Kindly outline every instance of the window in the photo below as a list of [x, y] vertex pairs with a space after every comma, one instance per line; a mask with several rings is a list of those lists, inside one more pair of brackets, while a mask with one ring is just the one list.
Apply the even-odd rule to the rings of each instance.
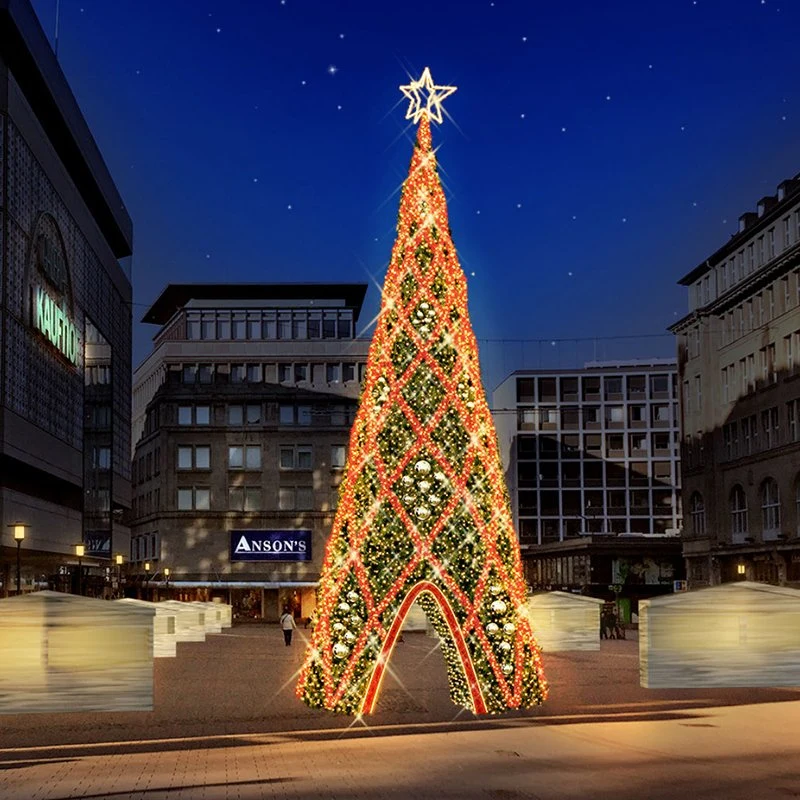
[[111, 463], [111, 447], [92, 447], [92, 465], [93, 469], [106, 470], [110, 469]]
[[313, 510], [313, 489], [310, 487], [298, 487], [296, 491], [296, 510]]
[[312, 313], [308, 316], [308, 337], [314, 339], [319, 339], [321, 336], [321, 318], [319, 313]]
[[294, 407], [290, 405], [280, 405], [279, 410], [279, 420], [280, 424], [294, 424], [295, 417], [294, 414]]
[[336, 338], [336, 312], [325, 312], [323, 319], [323, 338]]
[[245, 364], [232, 364], [230, 370], [230, 382], [236, 384], [244, 383], [245, 378]]
[[196, 424], [201, 425], [206, 425], [210, 424], [210, 406], [195, 406], [195, 420]]
[[243, 406], [239, 405], [228, 406], [228, 425], [243, 425]]
[[210, 506], [210, 492], [209, 488], [190, 487], [178, 488], [178, 510], [209, 510]]
[[774, 258], [776, 254], [776, 248], [775, 229], [774, 227], [768, 230], [768, 246], [769, 258]]
[[207, 340], [211, 340], [216, 339], [216, 321], [214, 315], [204, 314], [202, 318], [202, 339]]
[[246, 339], [246, 320], [244, 314], [235, 314], [233, 320], [232, 327], [233, 339], [238, 340], [242, 340]]
[[213, 381], [213, 365], [209, 364], [200, 364], [198, 371], [199, 380], [201, 384], [211, 384]]
[[624, 407], [620, 406], [612, 406], [607, 408], [607, 421], [611, 423], [621, 423], [625, 421], [624, 411]]
[[246, 364], [246, 378], [248, 383], [261, 383], [263, 380], [263, 370], [261, 364]]
[[728, 379], [729, 369], [730, 368], [726, 367], [721, 370], [721, 383], [722, 403], [729, 403], [729, 390]]
[[206, 445], [199, 445], [195, 446], [178, 446], [177, 468], [182, 470], [187, 469], [210, 469], [210, 446]]
[[293, 314], [292, 323], [292, 337], [295, 339], [307, 339], [307, 314], [304, 312], [298, 312]]
[[334, 364], [328, 363], [326, 366], [326, 379], [328, 383], [338, 383], [341, 379], [341, 364]]
[[331, 469], [341, 469], [345, 467], [346, 459], [346, 445], [331, 445]]
[[689, 387], [689, 381], [687, 380], [683, 382], [683, 405], [685, 414], [687, 415], [691, 414], [691, 397]]
[[219, 313], [217, 320], [217, 338], [220, 340], [229, 340], [231, 337], [231, 324], [230, 315], [226, 313]]
[[670, 415], [670, 409], [669, 405], [654, 405], [652, 408], [653, 422], [669, 422], [671, 418]]
[[[669, 390], [669, 376], [665, 375], [655, 375], [650, 378], [651, 393], [656, 394], [666, 394]], [[696, 329], [696, 337], [699, 347], [699, 328]]]
[[262, 510], [262, 491], [260, 487], [256, 486], [229, 486], [228, 506], [230, 510], [238, 511], [251, 512]]
[[281, 445], [279, 449], [279, 464], [281, 469], [302, 470], [311, 470], [313, 467], [313, 449], [311, 445]]
[[695, 379], [695, 397], [697, 405], [697, 409], [699, 412], [702, 408], [702, 395], [701, 376], [696, 374]]
[[792, 300], [789, 280], [789, 276], [787, 275], [781, 278], [780, 283], [782, 288], [783, 306], [783, 312], [790, 310]]
[[784, 249], [788, 248], [791, 243], [791, 230], [790, 217], [788, 216], [783, 219], [783, 245]]
[[705, 513], [704, 502], [702, 496], [699, 492], [694, 492], [690, 499], [690, 518], [692, 526], [692, 531], [695, 536], [705, 536]]
[[277, 330], [279, 339], [286, 340], [290, 339], [292, 330], [291, 321], [291, 312], [280, 312], [278, 315], [278, 321]]
[[302, 425], [311, 425], [311, 406], [297, 406], [297, 424]]
[[277, 319], [274, 312], [264, 312], [263, 319], [263, 335], [265, 339], [273, 340], [277, 338]]
[[762, 520], [763, 532], [773, 534], [778, 532], [780, 528], [780, 503], [779, 499], [778, 486], [775, 480], [771, 478], [767, 478], [763, 483], [761, 488], [762, 510]]
[[186, 333], [187, 339], [194, 340], [200, 339], [201, 327], [199, 315], [193, 314], [187, 314], [186, 323]]
[[767, 308], [768, 319], [770, 320], [774, 319], [775, 315], [775, 308], [774, 289], [771, 287], [766, 290], [766, 295], [765, 300]]
[[346, 382], [354, 381], [356, 374], [355, 363], [343, 363], [343, 381]]
[[299, 364], [294, 364], [294, 378], [295, 382], [304, 382], [309, 380], [309, 365], [304, 363]]
[[610, 395], [622, 395], [622, 377], [606, 377], [604, 382], [606, 398]]
[[178, 411], [178, 425], [192, 425], [192, 406], [179, 406]]
[[197, 366], [193, 364], [183, 365], [182, 372], [182, 382], [185, 384], [195, 384], [197, 377]]
[[261, 413], [262, 409], [260, 404], [248, 404], [246, 407], [246, 419], [248, 424], [259, 424], [261, 421]]
[[278, 364], [278, 381], [281, 383], [287, 383], [291, 382], [292, 378], [292, 366], [289, 364]]
[[794, 363], [795, 357], [793, 345], [794, 343], [794, 334], [789, 335], [784, 337], [784, 359], [786, 367], [789, 373], [792, 373], [794, 369]]
[[230, 469], [239, 469], [243, 468], [244, 460], [244, 448], [241, 446], [229, 446], [228, 451], [228, 463]]
[[763, 437], [762, 446], [766, 449], [779, 445], [778, 414], [778, 407], [772, 407], [761, 412]]
[[748, 272], [753, 272], [755, 268], [755, 259], [754, 244], [750, 243], [747, 248], [748, 268]]
[[[794, 400], [787, 403], [787, 417], [788, 423], [789, 441], [794, 442], [800, 440], [798, 422], [800, 418], [800, 400]], [[800, 516], [798, 519], [798, 523], [800, 526]]]
[[733, 487], [730, 497], [731, 530], [734, 537], [743, 537], [747, 535], [748, 531], [748, 523], [747, 500], [743, 488], [738, 484]]
[[535, 430], [536, 426], [536, 411], [533, 409], [527, 409], [518, 411], [518, 430]]

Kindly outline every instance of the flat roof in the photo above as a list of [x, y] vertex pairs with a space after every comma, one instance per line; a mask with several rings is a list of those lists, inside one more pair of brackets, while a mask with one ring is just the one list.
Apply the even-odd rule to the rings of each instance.
[[354, 309], [354, 320], [358, 319], [368, 287], [366, 283], [193, 283], [191, 284], [168, 284], [142, 318], [142, 322], [163, 325], [167, 323], [177, 311], [184, 308], [190, 300], [291, 300], [297, 299], [322, 300], [344, 300], [346, 307]]
[[0, 0], [0, 56], [5, 61], [25, 95], [48, 138], [110, 245], [117, 259], [131, 256], [133, 229], [132, 222], [98, 147], [29, 0]]

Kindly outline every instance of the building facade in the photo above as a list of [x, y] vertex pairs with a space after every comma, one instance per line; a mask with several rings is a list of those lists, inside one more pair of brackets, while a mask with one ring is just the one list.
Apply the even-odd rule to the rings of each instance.
[[569, 588], [607, 597], [611, 585], [626, 584], [625, 594], [634, 600], [673, 588], [673, 581], [682, 577], [679, 532], [681, 525], [677, 369], [673, 360], [653, 360], [645, 362], [593, 363], [579, 370], [516, 371], [495, 390], [493, 398], [499, 440], [516, 524], [530, 584], [535, 587]]
[[679, 281], [689, 289], [689, 314], [670, 328], [677, 335], [683, 443], [683, 491], [687, 520], [684, 532], [684, 548], [690, 585], [701, 586], [742, 579], [781, 584], [800, 582], [800, 353], [800, 175], [779, 184], [776, 195], [761, 198], [755, 211], [741, 215], [737, 234]]
[[[350, 431], [365, 370], [369, 340], [355, 336], [367, 284], [169, 285], [143, 319], [160, 326], [152, 351], [134, 374], [134, 429], [138, 434], [133, 457], [134, 519], [128, 580], [146, 593], [153, 589], [180, 599], [222, 598], [233, 605], [237, 616], [275, 620], [287, 604], [299, 618], [310, 616], [345, 465]], [[170, 568], [168, 585], [163, 568]]]
[[[0, 371], [0, 593], [16, 592], [16, 560], [19, 552], [21, 591], [44, 587], [100, 594], [108, 591], [112, 552], [129, 548], [130, 458], [131, 292], [129, 258], [132, 251], [132, 223], [30, 3], [22, 1], [0, 4]], [[24, 525], [25, 537], [18, 549], [11, 526]], [[79, 580], [76, 544], [86, 547], [80, 566], [86, 575]]]

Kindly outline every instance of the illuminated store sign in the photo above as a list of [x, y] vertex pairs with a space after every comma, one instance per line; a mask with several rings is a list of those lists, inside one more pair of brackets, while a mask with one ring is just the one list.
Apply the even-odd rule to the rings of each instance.
[[230, 532], [230, 561], [311, 561], [311, 530], [235, 530]]
[[60, 307], [56, 302], [40, 285], [33, 289], [33, 324], [73, 365], [78, 365], [79, 351], [79, 335], [76, 327], [68, 315], [64, 304]]

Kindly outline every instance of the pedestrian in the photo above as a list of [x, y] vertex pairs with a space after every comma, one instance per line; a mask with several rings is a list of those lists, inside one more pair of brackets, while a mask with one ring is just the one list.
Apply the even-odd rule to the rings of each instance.
[[293, 631], [296, 627], [293, 615], [289, 611], [288, 607], [285, 607], [283, 613], [280, 618], [280, 625], [283, 632], [286, 647], [291, 645]]

